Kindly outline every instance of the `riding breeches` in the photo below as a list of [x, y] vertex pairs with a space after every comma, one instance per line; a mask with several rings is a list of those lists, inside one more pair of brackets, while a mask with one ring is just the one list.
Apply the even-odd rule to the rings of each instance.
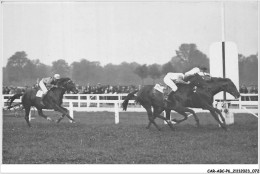
[[46, 94], [48, 91], [45, 85], [42, 80], [39, 82], [39, 85], [44, 94]]
[[173, 91], [175, 92], [178, 88], [171, 78], [170, 77], [166, 75], [164, 78], [164, 83], [169, 86], [172, 90]]

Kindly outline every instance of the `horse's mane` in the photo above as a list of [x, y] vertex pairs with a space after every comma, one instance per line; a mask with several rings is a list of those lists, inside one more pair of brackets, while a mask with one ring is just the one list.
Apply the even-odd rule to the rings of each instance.
[[211, 77], [211, 79], [206, 82], [212, 83], [217, 82], [226, 82], [231, 80], [228, 78], [215, 77]]
[[69, 81], [71, 79], [67, 77], [63, 77], [65, 78], [60, 78], [57, 82], [58, 87], [59, 85], [64, 83], [65, 82]]

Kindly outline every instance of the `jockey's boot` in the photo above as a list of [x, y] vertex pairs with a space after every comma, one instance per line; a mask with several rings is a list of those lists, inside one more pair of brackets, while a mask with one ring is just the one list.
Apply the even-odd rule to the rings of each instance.
[[43, 104], [44, 97], [45, 99], [46, 94], [43, 94], [40, 102], [41, 105], [45, 106], [44, 102]]
[[169, 94], [170, 94], [172, 90], [166, 90], [164, 93], [164, 100], [168, 101]]

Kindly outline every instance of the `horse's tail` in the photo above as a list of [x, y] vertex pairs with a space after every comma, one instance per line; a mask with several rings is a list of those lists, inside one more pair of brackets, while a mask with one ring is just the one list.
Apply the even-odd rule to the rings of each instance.
[[127, 95], [123, 103], [122, 104], [123, 110], [126, 111], [127, 110], [127, 106], [130, 99], [134, 98], [136, 96], [134, 94], [138, 92], [138, 90], [136, 90], [132, 92]]
[[[7, 102], [10, 102], [8, 103], [9, 107], [7, 109], [10, 109], [10, 108], [14, 107], [14, 106], [12, 106], [12, 104], [15, 99], [19, 99], [23, 95], [22, 93], [14, 94], [13, 96], [9, 98]], [[15, 106], [16, 106], [16, 105]]]

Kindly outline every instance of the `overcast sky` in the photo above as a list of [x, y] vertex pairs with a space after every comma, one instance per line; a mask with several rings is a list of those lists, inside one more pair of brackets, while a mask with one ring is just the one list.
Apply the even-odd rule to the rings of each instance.
[[[195, 43], [202, 52], [209, 56], [209, 47], [211, 43], [221, 41], [221, 2], [178, 2], [74, 2], [70, 3], [60, 2], [37, 3], [27, 2], [3, 2], [3, 65], [5, 66], [8, 58], [18, 51], [25, 51], [28, 55], [28, 59], [39, 59], [42, 63], [50, 65], [54, 61], [60, 59], [65, 59], [69, 64], [84, 58], [90, 61], [100, 61], [102, 65], [110, 63], [119, 64], [124, 61], [150, 64], [155, 63], [163, 64], [169, 61], [172, 57], [176, 55], [175, 52], [182, 43]], [[240, 2], [225, 2], [226, 41], [235, 41], [240, 53], [246, 56], [257, 53], [257, 39], [258, 35], [257, 26], [258, 19], [257, 2]]]

